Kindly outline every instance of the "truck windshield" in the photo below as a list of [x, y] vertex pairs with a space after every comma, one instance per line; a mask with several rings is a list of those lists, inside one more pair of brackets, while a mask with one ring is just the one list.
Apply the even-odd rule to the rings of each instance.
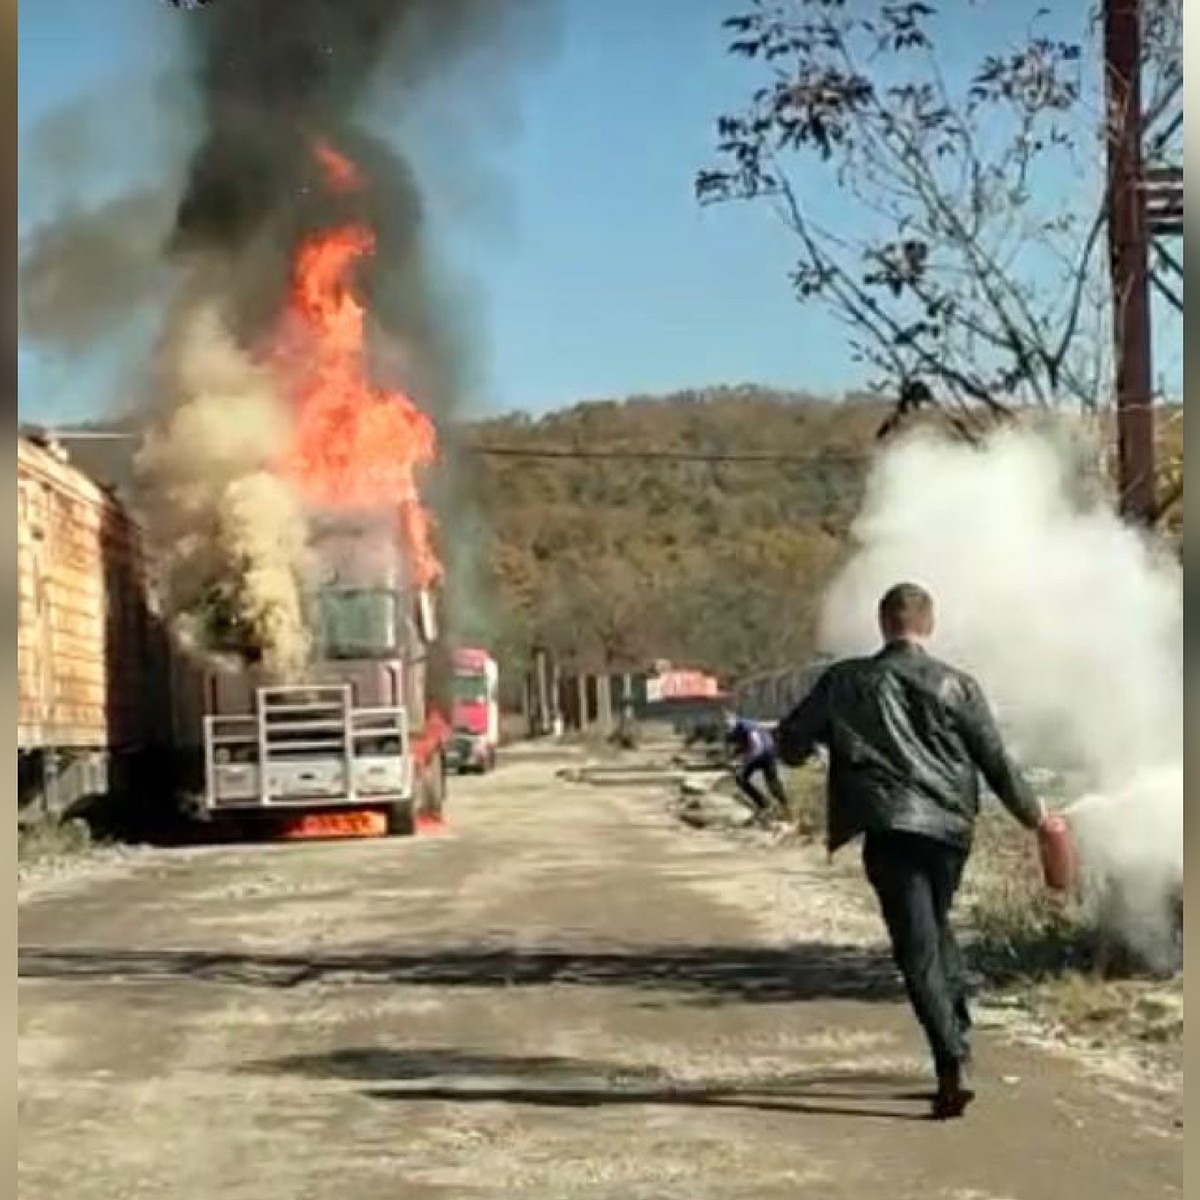
[[321, 589], [314, 598], [314, 629], [317, 655], [328, 660], [390, 657], [397, 655], [399, 648], [398, 637], [399, 629], [396, 594], [388, 589]]
[[488, 695], [487, 682], [483, 674], [457, 674], [454, 680], [454, 700], [470, 703], [486, 702]]

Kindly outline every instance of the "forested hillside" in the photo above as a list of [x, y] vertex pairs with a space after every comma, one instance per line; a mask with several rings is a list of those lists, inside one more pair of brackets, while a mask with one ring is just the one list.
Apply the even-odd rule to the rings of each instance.
[[[494, 448], [589, 454], [628, 453], [630, 457], [531, 458], [464, 452], [457, 475], [468, 483], [468, 518], [448, 541], [459, 540], [459, 622], [462, 635], [491, 637], [516, 660], [537, 640], [581, 665], [618, 667], [660, 656], [733, 674], [802, 657], [810, 651], [816, 603], [840, 552], [865, 479], [866, 460], [886, 410], [863, 399], [835, 403], [743, 386], [582, 405], [537, 419], [512, 416], [471, 426], [470, 443]], [[473, 572], [461, 574], [463, 547], [471, 555]], [[721, 456], [756, 456], [762, 461], [721, 461]], [[686, 455], [715, 456], [718, 461], [687, 461]]]

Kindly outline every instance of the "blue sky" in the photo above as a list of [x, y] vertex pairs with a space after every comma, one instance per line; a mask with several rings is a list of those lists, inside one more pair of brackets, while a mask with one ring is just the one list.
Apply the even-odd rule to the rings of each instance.
[[[725, 53], [721, 19], [739, 7], [737, 0], [562, 0], [552, 37], [473, 113], [468, 104], [447, 104], [440, 125], [479, 149], [471, 169], [446, 174], [431, 137], [418, 138], [417, 157], [427, 167], [441, 249], [465, 291], [464, 312], [480, 336], [475, 409], [539, 411], [589, 398], [747, 380], [835, 392], [859, 381], [840, 328], [818, 310], [797, 305], [787, 285], [792, 246], [769, 212], [751, 207], [699, 209], [691, 194], [695, 170], [711, 158], [713, 116], [747, 96], [756, 75]], [[180, 168], [187, 151], [186, 84], [153, 94], [150, 85], [172, 61], [172, 35], [190, 15], [147, 0], [58, 0], [26, 6], [20, 26], [20, 123], [23, 134], [60, 108], [91, 96], [94, 153], [71, 177], [59, 177], [31, 138], [23, 147], [19, 221], [23, 230], [66, 203], [86, 204]], [[21, 356], [21, 412], [32, 419], [65, 420], [105, 411], [151, 346], [152, 313], [97, 357], [61, 363], [24, 345]], [[1023, 0], [967, 5], [949, 27], [950, 53], [971, 60], [994, 46]]]

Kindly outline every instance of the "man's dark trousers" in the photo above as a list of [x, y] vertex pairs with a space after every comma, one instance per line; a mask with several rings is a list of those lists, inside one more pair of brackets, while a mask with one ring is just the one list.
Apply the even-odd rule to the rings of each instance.
[[963, 961], [948, 917], [967, 861], [967, 850], [910, 832], [867, 833], [862, 852], [866, 874], [878, 897], [895, 958], [913, 1008], [927, 1038], [939, 1073], [964, 1064], [969, 1056], [970, 1018]]

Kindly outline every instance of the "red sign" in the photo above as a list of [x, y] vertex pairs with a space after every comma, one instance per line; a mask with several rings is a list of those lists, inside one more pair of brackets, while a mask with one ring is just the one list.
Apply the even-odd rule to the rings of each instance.
[[671, 699], [712, 698], [719, 694], [718, 682], [716, 678], [699, 671], [672, 670], [651, 678], [647, 682], [647, 700], [651, 702]]

